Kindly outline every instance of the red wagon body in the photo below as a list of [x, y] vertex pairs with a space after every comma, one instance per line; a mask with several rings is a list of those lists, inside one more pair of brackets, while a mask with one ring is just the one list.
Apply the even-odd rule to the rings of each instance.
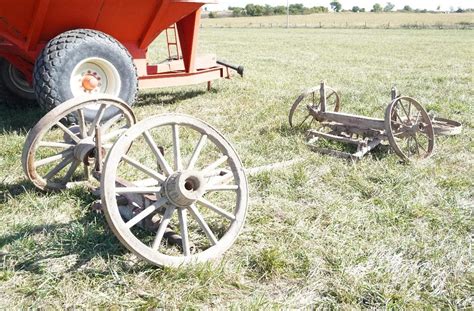
[[[213, 4], [214, 0], [86, 0], [5, 0], [0, 2], [0, 55], [25, 75], [26, 79], [31, 83], [34, 63], [49, 40], [66, 31], [76, 29], [89, 29], [101, 31], [116, 39], [128, 49], [137, 68], [139, 84], [140, 88], [149, 88], [190, 84], [214, 80], [229, 75], [225, 67], [218, 65], [213, 57], [207, 57], [205, 61], [197, 61], [196, 53], [201, 7], [208, 2]], [[165, 30], [175, 23], [181, 50], [180, 59], [165, 66], [153, 65], [148, 64], [146, 56], [149, 45]]]

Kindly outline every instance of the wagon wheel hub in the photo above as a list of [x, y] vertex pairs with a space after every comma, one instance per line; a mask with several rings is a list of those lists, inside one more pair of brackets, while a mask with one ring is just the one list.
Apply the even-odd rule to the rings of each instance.
[[83, 77], [82, 82], [82, 86], [85, 90], [90, 91], [92, 91], [98, 87], [99, 83], [99, 81], [97, 77], [91, 74], [87, 74]]
[[173, 205], [180, 207], [187, 207], [194, 203], [202, 197], [205, 192], [206, 181], [200, 173], [196, 171], [185, 171], [181, 172], [176, 172], [168, 177], [164, 183], [163, 194]]

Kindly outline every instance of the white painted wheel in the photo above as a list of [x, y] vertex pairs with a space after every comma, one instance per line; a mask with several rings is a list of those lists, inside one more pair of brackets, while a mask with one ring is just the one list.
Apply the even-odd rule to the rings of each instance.
[[72, 93], [74, 97], [88, 95], [107, 94], [113, 96], [119, 96], [121, 87], [121, 80], [120, 75], [116, 68], [108, 61], [102, 58], [93, 57], [85, 59], [76, 65], [71, 74], [70, 83]]
[[[100, 129], [102, 142], [100, 152], [104, 158], [107, 151], [124, 131], [135, 123], [135, 117], [130, 107], [120, 99], [104, 95], [98, 97], [74, 98], [58, 106], [45, 115], [29, 132], [23, 149], [22, 162], [24, 171], [27, 177], [33, 182], [35, 186], [43, 190], [54, 190], [66, 188], [68, 184], [72, 182], [77, 183], [89, 180], [97, 154], [97, 150], [95, 141], [96, 125]], [[64, 124], [64, 120], [71, 116], [78, 120], [77, 124]], [[86, 119], [84, 114], [92, 109], [96, 112], [91, 121]], [[102, 117], [108, 111], [113, 111], [114, 116], [106, 120]]]
[[[156, 265], [176, 267], [185, 264], [207, 261], [220, 256], [231, 247], [243, 226], [247, 210], [248, 190], [246, 178], [242, 164], [235, 150], [223, 135], [203, 121], [182, 114], [166, 114], [149, 118], [136, 124], [128, 130], [119, 138], [110, 151], [104, 164], [101, 182], [102, 201], [105, 206], [105, 213], [108, 223], [119, 240], [133, 253]], [[175, 243], [170, 242], [169, 236], [174, 236]]]

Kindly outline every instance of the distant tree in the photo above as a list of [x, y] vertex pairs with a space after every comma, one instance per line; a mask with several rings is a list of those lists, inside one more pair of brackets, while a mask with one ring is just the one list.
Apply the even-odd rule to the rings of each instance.
[[250, 16], [260, 16], [264, 15], [264, 7], [260, 5], [248, 4], [245, 7], [246, 14]]
[[364, 8], [360, 8], [359, 12], [364, 12], [367, 10]]
[[464, 10], [463, 9], [459, 7], [456, 11], [456, 13], [463, 13], [466, 11]]
[[289, 10], [291, 15], [300, 15], [304, 14], [305, 8], [303, 4], [299, 3], [295, 4], [290, 4], [289, 6]]
[[235, 17], [245, 16], [245, 9], [240, 7], [229, 7], [228, 10], [232, 12], [232, 16]]
[[342, 7], [341, 3], [340, 3], [337, 1], [332, 1], [330, 4], [332, 10], [336, 12], [340, 12]]
[[352, 8], [352, 12], [360, 12], [360, 8], [357, 6], [353, 6]]
[[287, 8], [284, 6], [277, 6], [273, 8], [274, 15], [285, 15], [287, 11]]
[[388, 2], [384, 8], [384, 10], [383, 8], [384, 12], [389, 12], [393, 10], [395, 6], [395, 5], [390, 2]]
[[370, 11], [375, 12], [382, 12], [383, 8], [382, 7], [379, 3], [375, 3], [373, 6], [373, 9]]
[[217, 14], [215, 12], [211, 11], [209, 13], [209, 18], [216, 18], [217, 16]]
[[439, 4], [437, 7], [437, 11], [440, 11], [441, 7]]
[[273, 7], [267, 4], [264, 7], [264, 15], [267, 16], [272, 15], [274, 14], [273, 9]]
[[409, 5], [405, 5], [402, 10], [408, 12], [414, 11], [413, 10]]

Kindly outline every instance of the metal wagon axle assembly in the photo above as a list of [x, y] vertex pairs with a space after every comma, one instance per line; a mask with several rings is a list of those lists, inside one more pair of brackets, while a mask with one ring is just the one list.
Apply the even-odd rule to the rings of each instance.
[[[452, 120], [431, 118], [419, 102], [410, 97], [400, 96], [394, 87], [391, 91], [391, 100], [386, 109], [384, 119], [380, 119], [340, 112], [340, 96], [336, 91], [322, 82], [319, 87], [308, 89], [301, 94], [291, 107], [289, 115], [290, 126], [307, 129], [308, 146], [320, 152], [351, 159], [360, 159], [366, 154], [380, 144], [387, 141], [398, 156], [404, 161], [427, 158], [431, 156], [434, 148], [435, 140], [435, 134], [444, 135], [453, 135], [459, 133], [462, 125]], [[357, 145], [356, 153], [351, 153], [320, 147], [313, 144], [320, 139], [324, 139], [348, 144]], [[321, 125], [319, 129], [310, 128], [315, 121]]]

